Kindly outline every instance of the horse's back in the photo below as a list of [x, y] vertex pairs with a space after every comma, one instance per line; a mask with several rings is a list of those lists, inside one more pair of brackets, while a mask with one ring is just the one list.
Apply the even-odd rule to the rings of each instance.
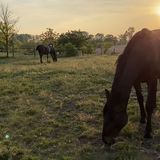
[[154, 73], [160, 77], [160, 71], [160, 29], [151, 31], [152, 30], [146, 29], [145, 28], [135, 34], [130, 41], [126, 47], [123, 54], [120, 56], [119, 57], [117, 62], [118, 66], [121, 70], [123, 70], [128, 66], [135, 63], [135, 69], [138, 65], [140, 70], [141, 66], [143, 66], [142, 67], [144, 71], [142, 71], [147, 73], [147, 74], [155, 72]]
[[48, 48], [46, 46], [42, 45], [38, 45], [36, 48], [36, 51], [37, 49], [39, 53], [42, 54], [48, 54]]
[[160, 29], [155, 29], [157, 30], [152, 30], [152, 31], [156, 38], [160, 39]]
[[36, 48], [36, 50], [41, 51], [39, 50], [44, 50], [42, 49], [46, 46], [42, 45], [38, 45]]

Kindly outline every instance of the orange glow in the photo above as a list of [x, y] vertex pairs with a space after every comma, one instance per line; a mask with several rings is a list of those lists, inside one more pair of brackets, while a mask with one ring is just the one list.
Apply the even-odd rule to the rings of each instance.
[[156, 13], [159, 17], [160, 15], [160, 6], [156, 7]]

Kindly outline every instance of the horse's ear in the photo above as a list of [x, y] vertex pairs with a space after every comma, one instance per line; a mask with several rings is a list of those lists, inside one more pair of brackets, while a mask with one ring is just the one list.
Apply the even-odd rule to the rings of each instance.
[[110, 92], [106, 89], [105, 88], [105, 93], [107, 100], [109, 98]]

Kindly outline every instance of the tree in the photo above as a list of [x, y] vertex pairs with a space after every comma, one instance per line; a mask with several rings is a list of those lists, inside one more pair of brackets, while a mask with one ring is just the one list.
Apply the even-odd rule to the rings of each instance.
[[104, 34], [100, 33], [98, 33], [95, 35], [95, 39], [94, 37], [96, 44], [96, 48], [100, 48], [101, 50], [101, 54], [103, 54], [104, 45], [104, 41], [105, 37]]
[[116, 36], [115, 38], [115, 36], [111, 34], [107, 34], [105, 37], [105, 41], [104, 39], [105, 42], [109, 42], [113, 44], [114, 46], [118, 41]]
[[65, 56], [69, 57], [78, 55], [78, 51], [76, 47], [71, 43], [66, 43], [64, 46], [65, 52]]
[[41, 41], [46, 44], [53, 43], [51, 44], [56, 44], [57, 39], [59, 35], [58, 33], [54, 32], [54, 30], [50, 28], [47, 28], [46, 32], [42, 33], [40, 36]]
[[98, 41], [103, 42], [104, 40], [104, 36], [105, 38], [104, 34], [100, 33], [98, 33], [95, 35], [95, 39]]
[[119, 42], [119, 44], [123, 45], [127, 43], [127, 38], [126, 34], [121, 34], [118, 36]]
[[129, 27], [125, 33], [126, 36], [128, 41], [132, 38], [133, 34], [135, 31], [134, 27]]
[[126, 44], [132, 37], [135, 31], [134, 27], [129, 27], [125, 32], [124, 34], [120, 34], [119, 37], [119, 43], [122, 44]]
[[69, 31], [60, 35], [58, 39], [58, 43], [60, 46], [60, 44], [64, 45], [68, 43], [70, 43], [76, 47], [78, 49], [79, 49], [86, 43], [89, 38], [90, 40], [90, 36], [87, 32], [78, 30], [79, 31]]
[[16, 24], [18, 20], [17, 18], [13, 18], [13, 14], [9, 9], [8, 5], [1, 4], [0, 7], [0, 31], [1, 35], [0, 40], [2, 44], [4, 44], [6, 52], [7, 52], [7, 58], [9, 55], [9, 46], [12, 45], [13, 45], [13, 39], [15, 35], [17, 32], [15, 28]]
[[20, 43], [25, 43], [33, 39], [33, 35], [27, 34], [16, 34], [15, 38], [16, 40], [22, 42]]
[[89, 43], [87, 43], [81, 47], [82, 54], [92, 54], [94, 52], [93, 45], [92, 44], [88, 42]]

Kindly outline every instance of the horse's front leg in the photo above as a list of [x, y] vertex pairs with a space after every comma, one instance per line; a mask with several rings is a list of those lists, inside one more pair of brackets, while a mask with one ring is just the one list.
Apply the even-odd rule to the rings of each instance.
[[144, 138], [152, 138], [151, 131], [152, 133], [152, 128], [151, 121], [152, 117], [153, 109], [156, 108], [156, 98], [157, 84], [157, 80], [155, 79], [153, 79], [147, 82], [148, 88], [148, 93], [146, 105], [147, 118], [147, 122], [145, 132]]
[[43, 63], [42, 59], [42, 55], [40, 55], [40, 63]]
[[47, 56], [47, 64], [49, 62], [48, 59], [48, 53]]
[[136, 93], [137, 99], [139, 104], [141, 117], [140, 119], [140, 123], [145, 123], [146, 118], [146, 114], [144, 106], [144, 99], [142, 94], [141, 85], [140, 83], [135, 83], [134, 86]]

